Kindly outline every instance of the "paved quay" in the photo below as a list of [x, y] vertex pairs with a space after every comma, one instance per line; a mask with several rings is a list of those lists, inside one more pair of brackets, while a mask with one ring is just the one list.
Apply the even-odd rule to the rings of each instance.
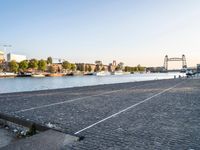
[[54, 127], [69, 134], [86, 137], [82, 141], [76, 142], [65, 147], [67, 149], [81, 149], [85, 150], [92, 149], [108, 149], [112, 150], [131, 149], [141, 150], [150, 149], [166, 149], [195, 150], [200, 149], [200, 79], [172, 79], [170, 80], [163, 80], [116, 84], [93, 86], [54, 90], [50, 90], [5, 94], [0, 94], [0, 113], [6, 114], [14, 117], [26, 119], [35, 122], [39, 124]]

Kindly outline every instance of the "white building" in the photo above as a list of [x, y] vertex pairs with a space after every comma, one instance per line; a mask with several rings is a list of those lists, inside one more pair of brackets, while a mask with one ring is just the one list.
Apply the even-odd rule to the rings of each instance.
[[4, 60], [4, 52], [2, 51], [0, 51], [0, 62]]
[[7, 61], [9, 62], [13, 60], [17, 61], [15, 62], [20, 62], [24, 60], [27, 60], [27, 57], [24, 55], [19, 55], [10, 53], [8, 54], [7, 55]]

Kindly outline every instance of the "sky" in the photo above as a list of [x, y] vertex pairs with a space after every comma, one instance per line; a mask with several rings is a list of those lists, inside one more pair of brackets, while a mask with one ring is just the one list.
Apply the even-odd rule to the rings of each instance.
[[[0, 0], [0, 45], [9, 44], [13, 46], [6, 50], [6, 53], [10, 52], [18, 54], [23, 54], [28, 56], [28, 58], [46, 58], [51, 55], [54, 58], [62, 58], [72, 62], [79, 62], [94, 63], [95, 60], [102, 60], [105, 65], [115, 60], [118, 62], [123, 61], [125, 65], [134, 66], [140, 64], [143, 66], [162, 66], [164, 62], [164, 56], [167, 55], [170, 57], [180, 57], [185, 53], [188, 66], [196, 66], [200, 61], [200, 0]], [[181, 62], [169, 62], [169, 68], [181, 68]], [[1, 45], [0, 49], [4, 49]]]

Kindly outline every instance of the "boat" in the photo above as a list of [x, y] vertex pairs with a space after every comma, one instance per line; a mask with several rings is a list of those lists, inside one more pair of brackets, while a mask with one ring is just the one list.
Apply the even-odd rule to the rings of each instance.
[[52, 74], [48, 74], [45, 76], [52, 77], [61, 77], [66, 75], [62, 73], [50, 73]]
[[130, 72], [123, 72], [124, 75], [130, 75], [132, 73]]
[[80, 76], [84, 75], [84, 73], [80, 71], [77, 71], [73, 72], [73, 75], [76, 76]]
[[96, 72], [95, 75], [98, 76], [104, 76], [112, 74], [111, 73], [107, 71], [99, 71], [101, 72]]
[[194, 73], [193, 71], [188, 69], [186, 72], [186, 75], [187, 77], [195, 75], [195, 71]]
[[41, 74], [32, 74], [31, 77], [42, 78], [40, 77], [45, 77], [45, 75]]
[[74, 76], [74, 73], [72, 72], [68, 73], [67, 72], [66, 76]]
[[118, 70], [120, 71], [116, 71], [112, 72], [112, 75], [123, 75], [124, 74], [122, 70]]
[[92, 72], [88, 72], [88, 73], [83, 74], [85, 75], [94, 75], [94, 73]]
[[16, 75], [18, 74], [7, 72], [1, 72], [0, 74], [0, 78], [8, 78], [6, 77], [10, 78], [18, 76]]
[[32, 73], [22, 73], [24, 72], [20, 73], [16, 76], [19, 77], [31, 77], [32, 75]]

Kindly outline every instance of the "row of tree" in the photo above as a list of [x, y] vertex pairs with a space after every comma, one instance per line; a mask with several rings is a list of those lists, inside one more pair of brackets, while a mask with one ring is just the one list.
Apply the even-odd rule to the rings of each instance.
[[[55, 72], [55, 70], [52, 64], [53, 62], [52, 63], [52, 58], [50, 57], [48, 57], [47, 60], [42, 60], [44, 59], [39, 60], [35, 59], [28, 60], [24, 60], [18, 63], [15, 61], [14, 60], [9, 62], [8, 65], [8, 67], [9, 71], [17, 73], [18, 72], [25, 72], [28, 70], [26, 69], [31, 69], [39, 71], [44, 72], [44, 71]], [[63, 61], [62, 64], [62, 69], [67, 70], [74, 70], [72, 71], [76, 70], [76, 65], [68, 62], [69, 61]]]
[[[78, 70], [79, 71], [84, 71], [89, 72], [94, 71], [96, 72], [101, 71], [105, 71], [106, 69], [100, 61], [98, 62], [94, 62], [96, 63], [95, 68], [92, 68], [92, 66], [88, 64], [84, 64], [82, 63], [78, 64], [74, 64], [67, 61], [63, 61], [60, 68], [60, 65], [56, 70], [53, 63], [52, 57], [48, 57], [47, 60], [42, 60], [44, 59], [38, 60], [36, 59], [24, 60], [18, 63], [16, 61], [12, 61], [8, 63], [8, 67], [9, 71], [17, 73], [18, 72], [25, 72], [29, 69], [31, 69], [35, 71], [39, 71], [42, 72], [47, 71], [52, 73], [57, 72], [63, 72], [71, 70], [72, 71]], [[123, 70], [126, 72], [141, 72], [145, 71], [145, 67], [143, 67], [140, 65], [133, 67], [127, 66], [123, 67], [123, 63], [121, 63], [116, 66], [115, 70]], [[4, 67], [0, 66], [0, 70]]]
[[92, 71], [92, 67], [90, 65], [78, 64], [75, 66], [77, 67], [76, 70], [81, 71], [85, 71], [88, 72], [86, 71], [91, 72]]
[[9, 71], [14, 72], [15, 72], [15, 73], [19, 71], [20, 72], [24, 72], [28, 69], [32, 69], [41, 71], [45, 71], [47, 66], [47, 64], [46, 60], [41, 59], [41, 60], [32, 59], [30, 60], [24, 60], [19, 63], [18, 63], [15, 61], [14, 60], [9, 62], [8, 64], [9, 70]]
[[145, 71], [145, 67], [143, 67], [139, 65], [135, 67], [125, 66], [124, 71], [127, 72], [144, 72]]

